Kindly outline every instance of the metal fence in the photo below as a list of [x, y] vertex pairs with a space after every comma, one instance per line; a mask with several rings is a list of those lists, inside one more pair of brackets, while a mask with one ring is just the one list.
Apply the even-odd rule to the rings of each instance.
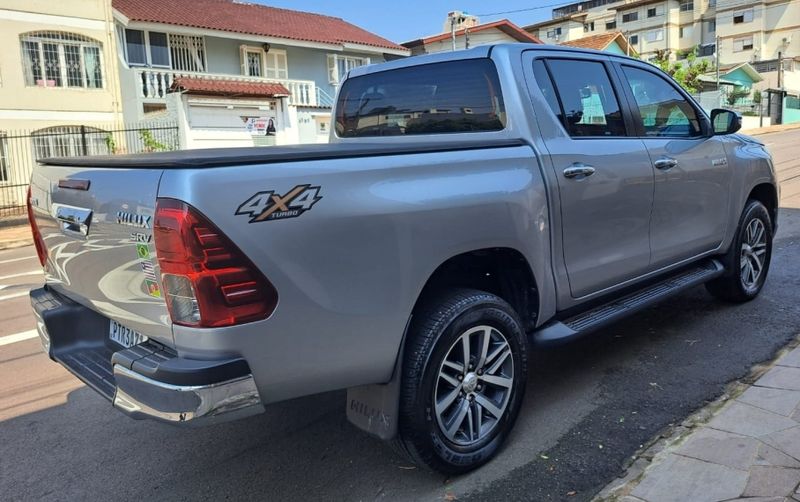
[[89, 155], [107, 155], [174, 150], [178, 148], [179, 142], [177, 125], [173, 123], [160, 122], [151, 124], [143, 123], [129, 126], [102, 128], [83, 126], [60, 126], [32, 131], [8, 131], [0, 134], [0, 219], [25, 215], [25, 198], [33, 167], [39, 159], [51, 157], [67, 157]]

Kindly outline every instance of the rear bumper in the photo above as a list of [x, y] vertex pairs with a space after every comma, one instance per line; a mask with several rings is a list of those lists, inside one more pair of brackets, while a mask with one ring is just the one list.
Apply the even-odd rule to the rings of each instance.
[[57, 361], [77, 377], [111, 402], [115, 408], [136, 419], [150, 418], [165, 422], [184, 425], [201, 425], [241, 418], [263, 412], [264, 408], [247, 362], [240, 358], [213, 360], [199, 360], [180, 358], [168, 348], [149, 341], [127, 349], [108, 339], [109, 320], [98, 314], [44, 287], [31, 291], [30, 296], [37, 323], [37, 329], [45, 350], [53, 360]]

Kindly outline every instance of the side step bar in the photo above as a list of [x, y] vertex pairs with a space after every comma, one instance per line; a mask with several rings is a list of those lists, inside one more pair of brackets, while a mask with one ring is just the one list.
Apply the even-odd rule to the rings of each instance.
[[538, 346], [561, 344], [603, 327], [644, 308], [648, 307], [685, 290], [708, 281], [723, 274], [725, 269], [720, 262], [714, 259], [709, 259], [689, 269], [685, 269], [654, 284], [571, 317], [558, 321], [552, 321], [532, 333], [533, 343]]

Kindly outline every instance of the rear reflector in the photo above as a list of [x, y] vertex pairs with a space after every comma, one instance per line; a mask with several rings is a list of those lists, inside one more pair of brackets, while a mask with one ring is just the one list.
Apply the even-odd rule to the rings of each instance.
[[269, 317], [277, 305], [277, 293], [274, 287], [250, 260], [212, 223], [194, 208], [181, 201], [160, 197], [157, 201], [154, 225], [154, 239], [168, 307], [173, 322], [182, 325], [200, 327], [216, 327], [236, 325]]
[[38, 258], [41, 265], [44, 266], [47, 260], [47, 251], [42, 237], [37, 225], [33, 214], [32, 197], [32, 191], [31, 186], [29, 186], [26, 199], [28, 216], [29, 223], [32, 231], [33, 239]]

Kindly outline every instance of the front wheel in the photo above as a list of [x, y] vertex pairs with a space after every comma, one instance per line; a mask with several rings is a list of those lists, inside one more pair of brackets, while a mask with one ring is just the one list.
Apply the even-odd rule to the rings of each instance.
[[763, 204], [756, 200], [750, 200], [744, 209], [735, 238], [728, 253], [724, 258], [726, 270], [724, 275], [707, 283], [706, 288], [712, 295], [727, 301], [739, 303], [751, 300], [757, 296], [765, 283], [771, 260], [773, 233], [772, 222], [769, 213]]
[[427, 302], [415, 315], [406, 345], [403, 364], [398, 447], [415, 462], [426, 464], [434, 469], [447, 474], [463, 473], [478, 467], [494, 456], [512, 428], [521, 405], [527, 377], [527, 347], [525, 335], [514, 311], [507, 303], [495, 295], [475, 290], [457, 290], [446, 292]]

